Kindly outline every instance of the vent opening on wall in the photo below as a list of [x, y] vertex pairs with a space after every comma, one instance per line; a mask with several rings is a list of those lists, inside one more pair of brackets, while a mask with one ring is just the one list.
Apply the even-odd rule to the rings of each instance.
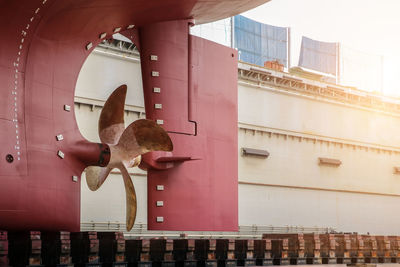
[[341, 165], [342, 164], [341, 160], [337, 159], [327, 158], [320, 157], [318, 158], [319, 160], [319, 164], [322, 165], [327, 165], [337, 167]]
[[394, 167], [394, 174], [400, 174], [400, 167]]
[[245, 156], [254, 156], [264, 158], [268, 158], [270, 154], [267, 150], [256, 149], [250, 148], [244, 148], [246, 147], [242, 148], [242, 155]]

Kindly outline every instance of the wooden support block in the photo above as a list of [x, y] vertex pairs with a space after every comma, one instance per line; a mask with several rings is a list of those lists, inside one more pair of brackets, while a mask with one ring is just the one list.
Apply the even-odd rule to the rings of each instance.
[[285, 239], [282, 240], [282, 250], [288, 251], [289, 249], [289, 240], [285, 238]]
[[223, 261], [225, 264], [225, 266], [229, 266], [231, 267], [236, 266], [237, 260], [236, 262], [235, 255], [235, 240], [231, 239], [232, 240], [224, 239], [219, 239], [217, 240], [216, 241], [216, 250], [215, 252], [216, 260], [222, 263]]
[[362, 263], [366, 262], [365, 261], [365, 256], [364, 254], [365, 246], [363, 238], [361, 235], [357, 235], [357, 244], [358, 248], [357, 257], [357, 262]]
[[51, 233], [43, 232], [8, 232], [0, 231], [0, 266], [11, 265], [20, 265], [29, 266], [42, 264], [47, 266], [68, 265], [72, 263], [76, 265], [107, 266], [126, 266], [151, 267], [154, 261], [159, 267], [172, 267], [176, 266], [195, 267], [200, 263], [208, 267], [217, 267], [219, 263], [229, 267], [240, 265], [246, 266], [282, 264], [367, 264], [400, 262], [400, 237], [394, 236], [376, 236], [349, 234], [267, 234], [262, 240], [220, 239], [202, 239], [196, 240], [184, 238], [174, 240], [163, 238], [149, 240], [145, 239], [125, 240], [122, 233], [106, 232], [87, 232], [81, 233], [55, 232]]
[[173, 252], [174, 248], [173, 241], [172, 239], [168, 239], [166, 240], [165, 241], [165, 246], [164, 257], [164, 261], [172, 262], [174, 261]]
[[[247, 240], [247, 244], [246, 259], [247, 261], [245, 262], [249, 265], [255, 265], [256, 261], [255, 263], [254, 249], [254, 240], [250, 239], [251, 240]], [[254, 261], [254, 264], [251, 263], [253, 263]]]
[[319, 236], [319, 234], [314, 234], [314, 249], [316, 250], [320, 250], [321, 248], [321, 244]]
[[198, 261], [203, 261], [207, 260], [208, 244], [208, 240], [201, 239], [197, 239], [196, 241], [195, 239], [195, 251], [194, 249], [195, 259]]
[[266, 251], [270, 251], [272, 248], [272, 240], [270, 239], [265, 239], [265, 243], [266, 241], [265, 245], [265, 249]]
[[372, 250], [377, 250], [378, 248], [377, 242], [375, 237], [373, 235], [371, 238], [372, 248]]
[[237, 262], [235, 252], [235, 240], [233, 239], [229, 239], [228, 241], [228, 245], [227, 258], [225, 262], [226, 266], [227, 267], [233, 267], [237, 266]]
[[173, 248], [174, 250], [173, 240], [165, 238], [156, 238], [150, 240], [150, 261], [153, 262], [160, 262], [162, 267], [168, 267], [173, 266], [175, 265], [175, 261], [173, 255]]
[[47, 266], [48, 265], [69, 265], [72, 263], [71, 252], [71, 246], [70, 233], [61, 231], [62, 232], [42, 232], [42, 256], [43, 264]]
[[272, 263], [272, 251], [271, 253], [272, 247], [272, 240], [270, 239], [264, 239], [265, 241], [264, 255], [264, 259], [266, 259], [269, 264], [269, 261], [270, 259]]
[[227, 255], [229, 243], [229, 240], [227, 239], [217, 239], [216, 242], [216, 259], [220, 261], [224, 261], [227, 259]]
[[137, 265], [137, 264], [140, 260], [140, 255], [142, 248], [142, 240], [140, 239], [129, 239], [125, 241], [125, 260], [131, 265]]
[[391, 248], [391, 246], [390, 241], [388, 236], [384, 236], [384, 240], [385, 250], [390, 250]]
[[71, 242], [71, 249], [72, 261], [75, 265], [82, 264], [100, 264], [99, 257], [99, 241], [97, 237], [97, 232], [79, 232], [70, 234]]
[[146, 239], [141, 240], [142, 244], [141, 244], [140, 261], [140, 262], [145, 263], [151, 262], [150, 261], [150, 240]]
[[19, 265], [28, 266], [33, 266], [31, 265], [41, 266], [42, 262], [41, 255], [42, 244], [41, 239], [41, 233], [38, 231], [24, 231], [22, 232], [9, 232], [8, 235], [9, 263], [13, 266], [21, 266]]
[[333, 234], [329, 234], [329, 249], [333, 251], [337, 250], [336, 249], [337, 243], [335, 237], [335, 235]]
[[235, 241], [234, 239], [230, 239], [228, 242], [228, 246], [227, 259], [230, 260], [235, 260]]
[[393, 241], [395, 245], [395, 251], [396, 257], [398, 257], [399, 259], [400, 255], [400, 236], [398, 236], [394, 237], [395, 240]]
[[254, 240], [247, 240], [247, 244], [246, 247], [247, 251], [246, 252], [246, 256], [245, 265], [250, 266], [255, 266], [256, 264], [255, 253], [254, 249], [255, 250]]
[[298, 233], [297, 240], [297, 247], [298, 245], [297, 251], [297, 255], [298, 253], [297, 257], [302, 259], [305, 258], [305, 245], [304, 236], [301, 232], [299, 235]]
[[235, 240], [235, 259], [238, 260], [245, 260], [246, 256], [246, 254], [247, 240], [237, 240], [239, 239]]
[[173, 251], [172, 251], [174, 259], [178, 262], [182, 262], [186, 260], [186, 256], [188, 249], [188, 240], [186, 239], [174, 239], [173, 241], [172, 239], [173, 245]]
[[208, 243], [207, 248], [207, 259], [205, 262], [206, 267], [217, 267], [216, 252], [216, 240], [214, 239], [209, 239], [207, 243]]
[[364, 241], [362, 236], [361, 235], [357, 235], [357, 241], [358, 249], [360, 250], [364, 250]]
[[118, 263], [119, 267], [125, 264], [125, 240], [122, 232], [97, 232], [97, 236], [99, 240], [99, 257], [102, 264], [107, 265], [112, 265]]
[[0, 266], [7, 266], [9, 265], [8, 256], [8, 236], [6, 231], [0, 231]]
[[185, 239], [188, 237], [186, 236], [180, 236], [184, 238], [182, 239], [177, 239], [173, 240], [173, 251], [174, 259], [176, 263], [177, 266], [181, 266], [183, 262], [183, 267], [196, 267], [197, 263], [194, 259], [194, 240], [190, 239]]
[[193, 239], [189, 239], [188, 242], [188, 247], [186, 255], [186, 261], [195, 261], [194, 251], [195, 249], [195, 240]]
[[344, 235], [345, 243], [345, 250], [350, 251], [351, 249], [351, 244], [350, 235], [346, 234]]
[[265, 240], [256, 240], [258, 239], [254, 240], [254, 258], [256, 258], [258, 260], [262, 260], [264, 257], [265, 256], [264, 252], [265, 244], [264, 246]]
[[31, 249], [29, 259], [29, 265], [39, 265], [42, 263], [41, 256], [42, 243], [41, 238], [41, 232], [37, 231], [31, 231], [30, 234], [30, 239]]
[[216, 240], [214, 239], [210, 239], [208, 243], [208, 249], [207, 256], [207, 260], [216, 260]]

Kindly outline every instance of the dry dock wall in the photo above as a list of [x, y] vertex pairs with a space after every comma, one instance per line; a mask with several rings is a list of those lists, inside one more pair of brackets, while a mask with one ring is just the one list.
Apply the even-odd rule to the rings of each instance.
[[[329, 98], [322, 94], [311, 94], [279, 84], [264, 83], [248, 65], [239, 63], [238, 97], [239, 103], [238, 133], [239, 141], [239, 225], [255, 225], [319, 227], [331, 227], [338, 231], [381, 234], [400, 234], [397, 224], [400, 216], [396, 211], [400, 205], [400, 175], [394, 172], [395, 167], [400, 167], [400, 112], [386, 110], [379, 107], [364, 106], [337, 98]], [[97, 141], [97, 122], [100, 111], [108, 92], [120, 84], [127, 83], [129, 89], [126, 110], [126, 124], [144, 115], [139, 61], [137, 57], [128, 59], [94, 51], [89, 57], [82, 69], [76, 90], [76, 116], [82, 134], [90, 140]], [[93, 230], [98, 222], [124, 222], [125, 204], [122, 179], [115, 172], [98, 192], [90, 192], [82, 176], [81, 214], [82, 222], [93, 222]], [[137, 223], [145, 226], [147, 219], [146, 211], [147, 187], [146, 173], [132, 168], [131, 173], [138, 197], [138, 210]], [[267, 158], [242, 155], [242, 148], [262, 149], [270, 154]], [[340, 161], [340, 165], [334, 166], [319, 163], [319, 157]], [[291, 75], [283, 73], [272, 74], [281, 77]], [[247, 68], [247, 73], [241, 73], [241, 68]], [[301, 81], [295, 80], [302, 89]], [[132, 77], [125, 73], [133, 73]]]

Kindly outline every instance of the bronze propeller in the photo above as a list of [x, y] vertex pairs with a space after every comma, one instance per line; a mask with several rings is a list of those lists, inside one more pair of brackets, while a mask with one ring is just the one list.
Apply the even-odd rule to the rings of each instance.
[[166, 131], [152, 120], [140, 119], [135, 121], [125, 128], [124, 121], [124, 106], [127, 90], [127, 86], [123, 85], [119, 87], [110, 95], [105, 104], [100, 115], [98, 131], [101, 142], [109, 145], [111, 154], [110, 161], [106, 167], [90, 166], [86, 168], [86, 178], [87, 184], [90, 190], [95, 191], [102, 185], [113, 168], [118, 168], [121, 172], [124, 182], [126, 194], [126, 227], [129, 232], [132, 228], [135, 221], [137, 208], [136, 195], [133, 183], [129, 174], [127, 168], [139, 166], [142, 154], [152, 151], [172, 151], [173, 145]]

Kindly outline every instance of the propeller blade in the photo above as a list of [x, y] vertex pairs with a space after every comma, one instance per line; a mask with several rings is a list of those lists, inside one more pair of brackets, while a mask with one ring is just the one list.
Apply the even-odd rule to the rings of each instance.
[[98, 127], [99, 135], [101, 142], [109, 144], [117, 144], [119, 139], [125, 128], [124, 121], [124, 106], [126, 97], [127, 89], [127, 85], [121, 85], [109, 96], [101, 112], [99, 120]]
[[172, 141], [165, 130], [153, 121], [144, 119], [134, 121], [125, 130], [124, 121], [124, 106], [127, 90], [127, 85], [122, 85], [115, 90], [108, 98], [100, 114], [98, 129], [101, 142], [108, 144], [110, 148], [111, 157], [107, 167], [103, 167], [91, 166], [86, 169], [86, 178], [89, 189], [95, 191], [103, 184], [113, 168], [120, 169], [124, 182], [126, 194], [126, 223], [127, 231], [131, 230], [135, 222], [137, 209], [137, 202], [135, 190], [127, 168], [138, 166], [140, 163], [142, 154], [152, 151], [173, 151], [173, 146]]
[[126, 195], [126, 227], [127, 231], [131, 230], [134, 224], [136, 218], [137, 206], [137, 202], [135, 190], [130, 176], [125, 166], [123, 165], [122, 164], [119, 168], [123, 177], [125, 187]]
[[117, 146], [121, 147], [127, 152], [131, 151], [135, 153], [133, 157], [152, 151], [173, 151], [173, 146], [172, 142], [166, 131], [154, 121], [145, 119], [141, 119], [135, 121], [128, 126], [121, 136]]
[[86, 168], [86, 181], [88, 186], [91, 191], [96, 191], [103, 184], [105, 180], [108, 176], [112, 169], [113, 168], [106, 167], [90, 166]]

